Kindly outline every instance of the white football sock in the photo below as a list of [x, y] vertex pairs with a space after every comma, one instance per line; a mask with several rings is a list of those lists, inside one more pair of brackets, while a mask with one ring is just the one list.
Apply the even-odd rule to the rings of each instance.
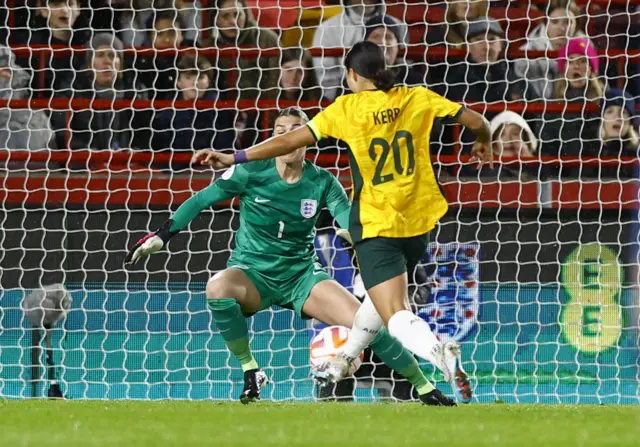
[[442, 368], [437, 356], [439, 350], [442, 351], [443, 347], [431, 330], [429, 326], [424, 320], [407, 310], [403, 310], [396, 313], [389, 319], [388, 326], [389, 333], [399, 341], [404, 347], [418, 356], [428, 361], [440, 369]]
[[383, 322], [370, 298], [366, 296], [356, 315], [347, 341], [342, 349], [343, 356], [351, 361], [360, 355], [360, 354], [371, 342], [383, 325]]

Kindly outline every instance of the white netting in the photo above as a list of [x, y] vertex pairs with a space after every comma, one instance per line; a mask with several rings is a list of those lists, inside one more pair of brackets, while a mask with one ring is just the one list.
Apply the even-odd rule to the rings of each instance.
[[[204, 295], [205, 280], [225, 267], [238, 221], [238, 209], [228, 203], [200, 217], [163, 252], [153, 256], [144, 269], [125, 270], [122, 265], [126, 251], [140, 236], [159, 227], [184, 200], [210, 183], [214, 175], [188, 165], [194, 149], [242, 149], [269, 136], [275, 111], [296, 103], [312, 115], [346, 91], [341, 62], [344, 51], [363, 37], [384, 45], [388, 62], [396, 68], [399, 82], [425, 86], [487, 115], [502, 163], [479, 171], [467, 163], [473, 137], [448, 123], [437, 123], [432, 134], [431, 156], [452, 209], [437, 229], [411, 289], [415, 307], [441, 337], [461, 341], [465, 368], [472, 377], [479, 401], [498, 399], [522, 402], [637, 402], [639, 373], [638, 224], [637, 162], [639, 142], [635, 100], [640, 94], [640, 13], [637, 1], [470, 1], [386, 2], [345, 0], [346, 8], [316, 0], [191, 1], [183, 0], [9, 0], [0, 15], [0, 159], [2, 163], [0, 254], [0, 397], [31, 397], [33, 377], [32, 331], [20, 307], [25, 294], [43, 284], [64, 283], [74, 300], [70, 314], [51, 332], [57, 381], [71, 398], [194, 399], [238, 397], [243, 374], [212, 324]], [[253, 352], [274, 383], [264, 394], [272, 399], [309, 399], [315, 396], [308, 372], [311, 326], [289, 311], [271, 309], [249, 319]], [[338, 281], [358, 293], [349, 252], [337, 247], [332, 221], [322, 219], [316, 243], [318, 254]], [[350, 179], [344, 144], [331, 140], [309, 150], [310, 158], [335, 173], [348, 188]], [[375, 396], [366, 377], [388, 375], [380, 366], [360, 371], [358, 397]], [[407, 398], [408, 388], [396, 378], [379, 383], [379, 394]], [[427, 375], [437, 381], [442, 378], [425, 364]], [[351, 382], [336, 392], [351, 395]], [[34, 395], [46, 392], [41, 382]]]

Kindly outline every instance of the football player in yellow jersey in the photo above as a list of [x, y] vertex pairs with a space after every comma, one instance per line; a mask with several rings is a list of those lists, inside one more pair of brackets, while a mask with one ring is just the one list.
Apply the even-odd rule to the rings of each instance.
[[[455, 343], [442, 344], [431, 331], [429, 325], [410, 311], [408, 296], [408, 273], [412, 275], [418, 261], [424, 254], [429, 233], [447, 212], [448, 204], [440, 188], [431, 162], [430, 136], [435, 119], [443, 118], [460, 123], [474, 132], [478, 140], [474, 147], [474, 159], [482, 165], [487, 162], [493, 165], [489, 125], [484, 117], [423, 87], [394, 86], [394, 74], [386, 68], [383, 50], [372, 42], [360, 42], [351, 49], [345, 59], [348, 85], [354, 93], [341, 97], [319, 114], [306, 126], [267, 140], [249, 149], [233, 154], [210, 153], [201, 163], [221, 168], [244, 162], [282, 156], [322, 138], [333, 137], [343, 140], [348, 144], [353, 187], [353, 201], [349, 224], [350, 237], [353, 243], [364, 284], [383, 322], [391, 334], [416, 355], [431, 362], [441, 370], [460, 401], [470, 402], [472, 390], [461, 364], [459, 346]], [[350, 359], [338, 357], [326, 369], [327, 380], [336, 381], [344, 377]]]

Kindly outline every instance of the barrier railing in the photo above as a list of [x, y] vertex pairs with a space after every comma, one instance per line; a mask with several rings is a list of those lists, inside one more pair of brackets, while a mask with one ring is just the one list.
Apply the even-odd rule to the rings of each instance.
[[[240, 47], [193, 47], [157, 49], [150, 47], [125, 47], [123, 51], [125, 55], [150, 56], [158, 55], [163, 56], [168, 56], [197, 53], [201, 55], [213, 58], [225, 57], [234, 58], [277, 57], [287, 48], [266, 48]], [[430, 46], [423, 44], [416, 44], [400, 50], [400, 54], [403, 54], [410, 58], [430, 57], [443, 59], [447, 57], [462, 58], [468, 54], [467, 49], [457, 48], [448, 48], [444, 46]], [[13, 53], [20, 56], [32, 56], [36, 53], [47, 55], [51, 53], [55, 57], [64, 57], [74, 53], [83, 54], [87, 51], [86, 47], [55, 45], [34, 44], [30, 45], [11, 45]], [[530, 50], [521, 50], [517, 48], [509, 48], [505, 54], [508, 59], [526, 58], [530, 59], [541, 58], [558, 58], [558, 51]], [[598, 55], [614, 58], [624, 57], [634, 61], [640, 59], [640, 49], [598, 49]], [[349, 48], [321, 48], [314, 47], [307, 49], [312, 56], [341, 57], [348, 53]]]
[[[62, 111], [66, 112], [66, 122], [68, 127], [71, 120], [71, 110], [119, 110], [128, 109], [143, 110], [147, 109], [160, 110], [169, 108], [174, 109], [193, 109], [204, 110], [209, 109], [226, 110], [257, 111], [268, 112], [291, 106], [297, 106], [309, 110], [317, 110], [328, 105], [329, 101], [298, 101], [276, 100], [220, 100], [214, 101], [208, 100], [188, 101], [117, 99], [118, 100], [79, 98], [54, 98], [50, 99], [35, 98], [15, 100], [0, 100], [0, 108], [8, 107], [14, 109], [44, 109]], [[572, 104], [563, 101], [555, 102], [536, 102], [514, 101], [506, 103], [470, 103], [465, 106], [481, 113], [497, 113], [507, 110], [522, 114], [541, 114], [546, 112], [557, 113], [597, 113], [600, 107], [594, 103]], [[269, 133], [271, 117], [268, 113], [263, 113], [261, 120], [261, 130], [263, 139], [269, 138]], [[460, 152], [459, 137], [460, 130], [458, 126], [454, 126], [453, 142], [455, 146], [455, 152]], [[67, 127], [66, 144], [70, 142], [70, 132]]]

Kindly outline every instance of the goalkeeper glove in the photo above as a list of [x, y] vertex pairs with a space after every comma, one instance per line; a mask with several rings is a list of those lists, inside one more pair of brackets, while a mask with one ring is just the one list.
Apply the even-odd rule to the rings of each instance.
[[350, 234], [348, 230], [346, 229], [340, 228], [336, 231], [336, 235], [351, 245], [353, 245], [352, 239]]
[[169, 231], [173, 220], [168, 220], [163, 226], [154, 233], [148, 234], [139, 240], [130, 250], [125, 260], [125, 264], [133, 265], [140, 259], [148, 256], [160, 250], [164, 247], [171, 237], [178, 233], [177, 231]]

